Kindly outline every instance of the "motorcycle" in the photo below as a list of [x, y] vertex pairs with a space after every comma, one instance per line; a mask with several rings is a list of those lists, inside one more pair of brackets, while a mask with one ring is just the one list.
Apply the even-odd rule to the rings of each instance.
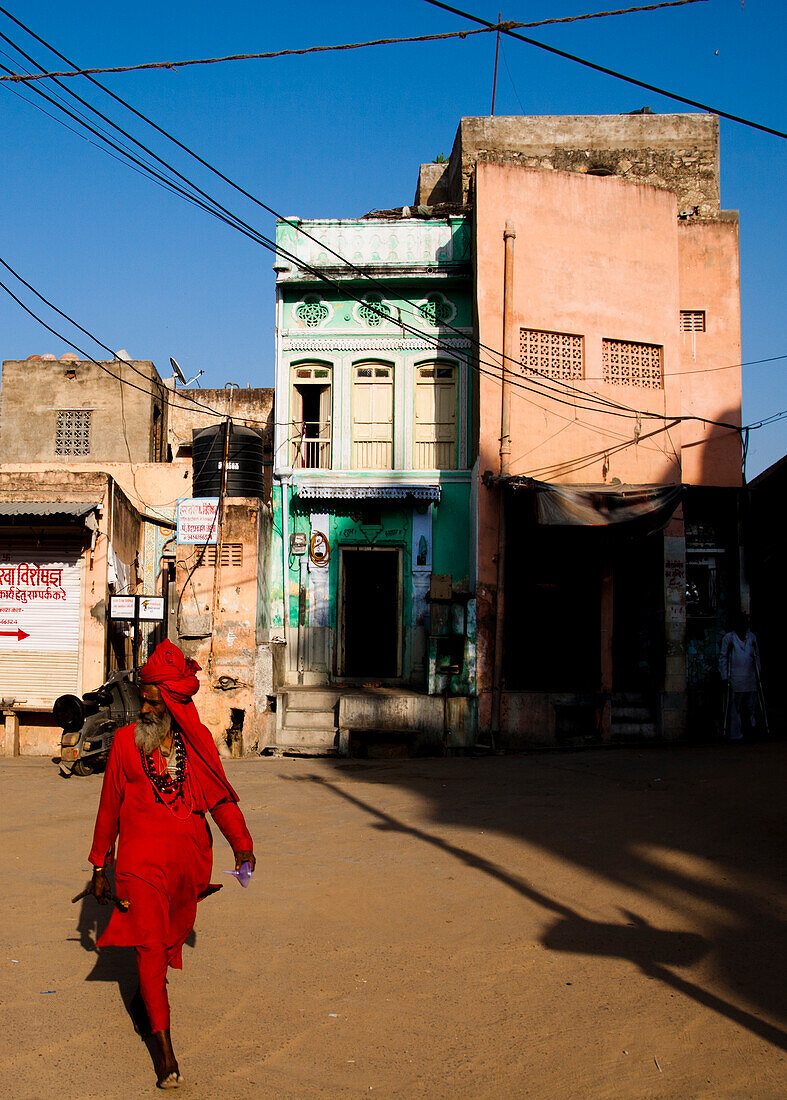
[[85, 693], [82, 698], [75, 695], [63, 695], [56, 700], [53, 707], [54, 718], [63, 730], [61, 738], [60, 772], [64, 777], [89, 775], [106, 760], [117, 729], [136, 720], [140, 711], [140, 693], [131, 671], [125, 670], [111, 673], [107, 680], [97, 690]]

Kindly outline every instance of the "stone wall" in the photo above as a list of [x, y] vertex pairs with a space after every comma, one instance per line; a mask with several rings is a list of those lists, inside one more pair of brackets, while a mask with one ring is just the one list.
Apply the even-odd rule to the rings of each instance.
[[439, 186], [440, 202], [473, 203], [473, 177], [477, 162], [518, 164], [526, 167], [600, 175], [614, 175], [674, 192], [677, 196], [679, 213], [713, 219], [719, 212], [719, 142], [718, 119], [715, 115], [685, 114], [656, 115], [647, 113], [592, 116], [497, 116], [462, 118], [458, 129], [447, 170], [438, 177], [430, 169], [443, 166], [422, 165], [416, 201], [428, 203], [434, 186]]
[[[99, 364], [65, 355], [60, 361], [53, 356], [32, 356], [25, 360], [7, 360], [3, 362], [0, 407], [2, 418], [0, 445], [4, 463], [20, 462], [25, 463], [46, 462], [62, 464], [74, 461], [127, 463], [158, 461], [162, 458], [165, 428], [164, 387], [152, 362], [115, 360]], [[88, 454], [80, 456], [56, 451], [58, 411], [91, 411]]]

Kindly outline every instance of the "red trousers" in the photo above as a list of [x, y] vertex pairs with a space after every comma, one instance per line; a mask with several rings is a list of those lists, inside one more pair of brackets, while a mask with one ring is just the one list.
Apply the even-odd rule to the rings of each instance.
[[140, 991], [147, 1010], [152, 1032], [168, 1030], [170, 1026], [170, 1011], [166, 987], [169, 952], [163, 943], [140, 945], [135, 948], [139, 975]]

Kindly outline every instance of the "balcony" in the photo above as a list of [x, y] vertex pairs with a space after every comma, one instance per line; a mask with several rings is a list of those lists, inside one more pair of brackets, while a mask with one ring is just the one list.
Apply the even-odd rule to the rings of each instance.
[[329, 422], [309, 421], [293, 421], [292, 428], [293, 460], [293, 468], [300, 469], [326, 469], [331, 467], [331, 428]]

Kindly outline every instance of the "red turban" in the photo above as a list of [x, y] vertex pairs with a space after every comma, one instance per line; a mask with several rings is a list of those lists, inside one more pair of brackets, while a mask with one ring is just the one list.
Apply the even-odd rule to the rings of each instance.
[[167, 707], [182, 732], [188, 747], [194, 751], [188, 756], [206, 797], [209, 809], [227, 799], [237, 802], [238, 796], [226, 778], [214, 740], [206, 726], [202, 724], [192, 698], [200, 688], [196, 673], [201, 668], [194, 660], [186, 658], [181, 649], [168, 640], [164, 640], [155, 649], [139, 672], [141, 683], [157, 686]]

